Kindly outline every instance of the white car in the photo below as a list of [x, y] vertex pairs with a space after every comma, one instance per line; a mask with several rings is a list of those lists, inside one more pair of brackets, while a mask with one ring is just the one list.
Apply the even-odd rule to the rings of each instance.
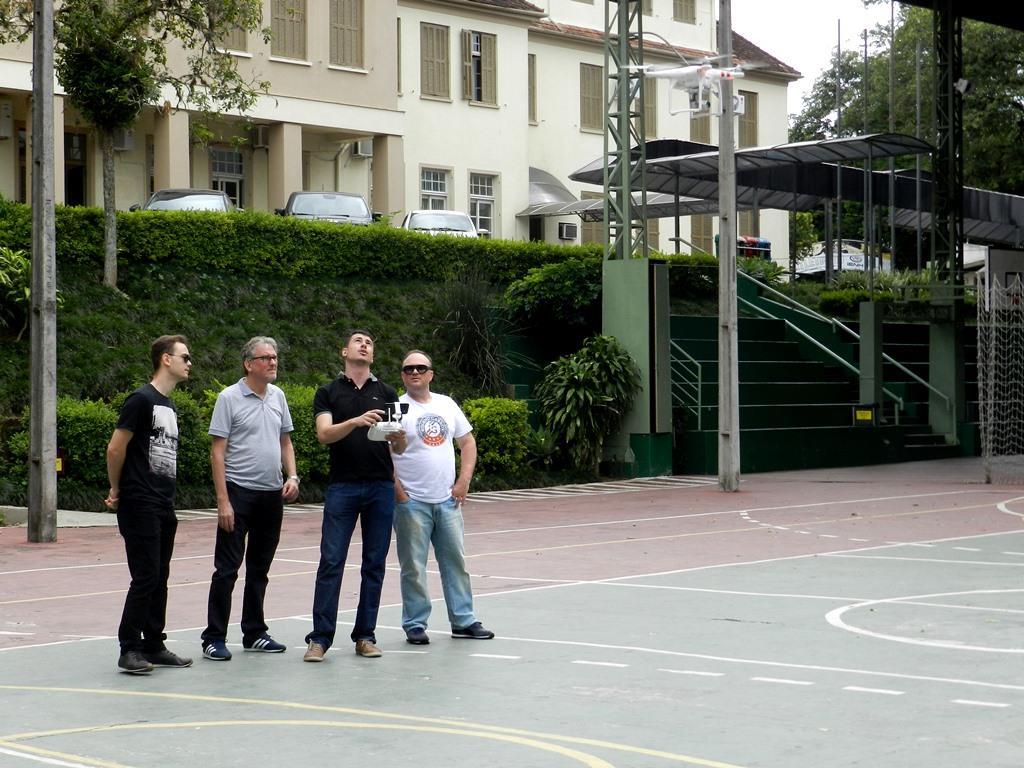
[[405, 217], [401, 225], [402, 228], [434, 235], [446, 235], [458, 237], [477, 238], [479, 234], [471, 218], [465, 212], [449, 210], [424, 210], [411, 210]]

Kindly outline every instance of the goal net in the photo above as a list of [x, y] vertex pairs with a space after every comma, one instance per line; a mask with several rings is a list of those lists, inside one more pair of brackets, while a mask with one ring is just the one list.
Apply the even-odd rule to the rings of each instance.
[[984, 274], [978, 297], [978, 379], [981, 441], [987, 483], [1024, 484], [1024, 288], [1020, 275], [1011, 273], [1002, 280]]

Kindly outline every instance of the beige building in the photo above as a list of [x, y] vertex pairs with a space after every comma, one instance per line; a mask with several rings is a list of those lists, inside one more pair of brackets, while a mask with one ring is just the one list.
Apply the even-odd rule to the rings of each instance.
[[[116, 203], [121, 210], [145, 201], [153, 190], [169, 187], [221, 188], [244, 209], [274, 210], [296, 189], [363, 193], [373, 210], [399, 217], [414, 208], [452, 208], [468, 212], [480, 227], [496, 237], [571, 242], [598, 237], [597, 228], [555, 226], [580, 222], [574, 215], [545, 221], [525, 215], [540, 189], [532, 180], [551, 179], [575, 200], [601, 191], [571, 183], [567, 175], [601, 155], [604, 0], [264, 0], [264, 19], [275, 33], [269, 44], [256, 34], [235, 34], [225, 45], [243, 73], [272, 84], [246, 119], [225, 115], [208, 145], [194, 142], [191, 130], [194, 114], [166, 100], [145, 110], [133, 128], [116, 137]], [[0, 46], [0, 196], [17, 200], [29, 200], [30, 46]], [[644, 28], [673, 43], [671, 48], [650, 36], [647, 61], [660, 65], [700, 59], [714, 51], [716, 0], [642, 0]], [[56, 96], [56, 199], [69, 205], [101, 205], [101, 154], [94, 134], [63, 96]], [[786, 87], [799, 74], [739, 37], [735, 49], [767, 63], [741, 82], [751, 108], [740, 121], [738, 135], [742, 143], [773, 144], [787, 140]], [[718, 119], [679, 113], [669, 82], [653, 81], [648, 106], [648, 134], [650, 138], [714, 139]], [[764, 211], [741, 222], [749, 234], [762, 234], [783, 248], [789, 233], [784, 213]], [[685, 237], [709, 248], [714, 226], [710, 219], [684, 223]], [[671, 220], [652, 224], [654, 245], [673, 250]]]

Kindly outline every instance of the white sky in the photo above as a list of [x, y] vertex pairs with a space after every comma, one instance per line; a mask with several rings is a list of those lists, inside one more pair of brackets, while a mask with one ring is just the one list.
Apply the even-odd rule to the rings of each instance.
[[820, 73], [831, 66], [837, 40], [837, 20], [841, 22], [842, 50], [863, 49], [861, 34], [865, 27], [870, 29], [879, 23], [888, 24], [890, 16], [889, 3], [877, 5], [865, 11], [862, 0], [732, 0], [732, 24], [734, 30], [778, 59], [800, 71], [804, 77], [789, 86], [788, 113], [792, 114], [801, 111], [803, 97]]

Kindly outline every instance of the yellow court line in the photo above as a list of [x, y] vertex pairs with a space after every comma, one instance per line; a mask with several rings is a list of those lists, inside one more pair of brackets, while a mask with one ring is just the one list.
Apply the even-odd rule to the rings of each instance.
[[[164, 692], [140, 691], [117, 691], [101, 689], [15, 685], [0, 685], [0, 690], [31, 691], [49, 693], [76, 693], [94, 695], [138, 697], [214, 703], [268, 706], [303, 711], [310, 711], [352, 715], [369, 718], [390, 719], [405, 723], [426, 724], [433, 727], [443, 727], [472, 733], [505, 735], [537, 740], [554, 741], [659, 758], [671, 762], [710, 768], [742, 768], [734, 764], [601, 740], [498, 726], [463, 722], [444, 719], [335, 706], [310, 704], [299, 702]], [[0, 740], [13, 740], [31, 737], [35, 734], [17, 734], [0, 738]], [[90, 728], [82, 730], [97, 730]]]
[[40, 738], [78, 734], [102, 734], [114, 731], [143, 730], [163, 730], [187, 728], [211, 728], [256, 726], [260, 727], [275, 726], [302, 726], [383, 730], [396, 730], [473, 737], [515, 744], [557, 754], [579, 762], [588, 768], [616, 768], [611, 764], [596, 756], [587, 754], [580, 751], [520, 736], [484, 732], [472, 729], [408, 724], [369, 723], [321, 720], [224, 720], [163, 723], [131, 723], [97, 727], [93, 726], [57, 729], [7, 737], [9, 744], [11, 739]]

